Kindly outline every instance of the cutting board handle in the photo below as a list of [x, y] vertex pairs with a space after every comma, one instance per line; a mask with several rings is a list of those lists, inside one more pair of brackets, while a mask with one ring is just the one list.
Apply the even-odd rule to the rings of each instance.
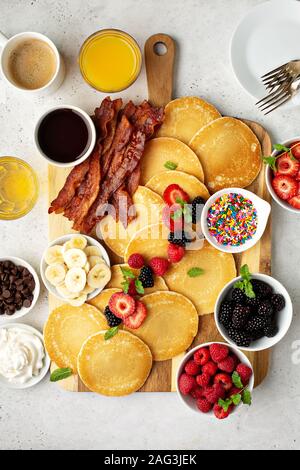
[[148, 88], [148, 99], [153, 106], [164, 106], [172, 99], [173, 85], [173, 75], [176, 45], [174, 40], [168, 35], [160, 33], [149, 37], [145, 44], [144, 50]]

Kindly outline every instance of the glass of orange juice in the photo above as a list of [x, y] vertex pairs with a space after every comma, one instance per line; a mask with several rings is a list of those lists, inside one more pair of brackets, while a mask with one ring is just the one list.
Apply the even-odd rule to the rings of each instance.
[[20, 159], [13, 157], [0, 157], [0, 220], [13, 220], [24, 216], [30, 212], [36, 203], [38, 195], [38, 180], [36, 175], [32, 168], [27, 163]]
[[79, 62], [81, 73], [86, 82], [99, 91], [107, 93], [117, 92], [125, 89], [131, 85], [138, 77], [141, 69], [142, 61], [142, 56], [141, 51], [136, 41], [128, 34], [120, 30], [112, 29], [105, 29], [95, 33], [86, 39], [81, 48], [79, 58]]

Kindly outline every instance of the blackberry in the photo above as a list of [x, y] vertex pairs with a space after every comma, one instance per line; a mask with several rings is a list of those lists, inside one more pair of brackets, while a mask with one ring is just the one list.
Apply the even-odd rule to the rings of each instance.
[[121, 322], [122, 324], [122, 320], [114, 315], [109, 308], [109, 306], [106, 306], [104, 312], [105, 318], [106, 316], [107, 322], [109, 327], [114, 327], [120, 325]]
[[264, 301], [259, 302], [258, 309], [258, 315], [270, 318], [273, 314], [273, 308], [271, 304], [268, 300], [264, 300]]
[[176, 232], [170, 232], [168, 237], [168, 241], [173, 244], [183, 247], [187, 246], [185, 245], [192, 242], [194, 240], [184, 231], [178, 231]]
[[239, 330], [243, 329], [247, 322], [250, 314], [250, 307], [246, 306], [238, 305], [234, 308], [232, 318], [232, 324], [235, 329]]
[[259, 316], [258, 315], [253, 317], [248, 321], [247, 326], [247, 330], [250, 332], [255, 332], [263, 329], [267, 327], [270, 323], [270, 322], [268, 318], [269, 317]]
[[264, 329], [264, 335], [269, 338], [272, 338], [277, 335], [279, 330], [278, 326], [274, 323], [267, 325]]
[[268, 284], [266, 282], [255, 279], [252, 279], [251, 282], [253, 289], [258, 299], [264, 299], [271, 296], [273, 292], [273, 291], [272, 287]]
[[260, 329], [262, 330], [252, 331], [254, 332], [248, 332], [250, 336], [252, 341], [256, 341], [264, 337], [265, 335], [264, 330]]
[[232, 327], [228, 329], [228, 335], [232, 341], [236, 343], [238, 347], [249, 347], [251, 343], [251, 339], [250, 334], [246, 331], [239, 331]]
[[233, 310], [234, 306], [232, 301], [228, 300], [226, 300], [222, 302], [219, 314], [219, 322], [227, 328], [230, 326], [232, 318]]
[[144, 288], [150, 288], [154, 286], [154, 282], [153, 273], [152, 269], [148, 266], [144, 266], [141, 270], [139, 275], [139, 279], [141, 282]]
[[201, 197], [199, 196], [194, 199], [192, 203], [192, 223], [195, 224], [199, 221], [201, 217], [201, 213], [205, 204], [205, 200]]
[[240, 304], [244, 304], [246, 300], [246, 297], [242, 290], [238, 288], [234, 288], [232, 292], [232, 299], [235, 303]]
[[258, 300], [255, 296], [254, 298], [246, 297], [246, 305], [250, 306], [252, 309], [256, 309], [258, 306]]
[[273, 294], [270, 299], [270, 301], [273, 307], [275, 312], [278, 312], [282, 310], [285, 306], [285, 299], [283, 295], [279, 294]]

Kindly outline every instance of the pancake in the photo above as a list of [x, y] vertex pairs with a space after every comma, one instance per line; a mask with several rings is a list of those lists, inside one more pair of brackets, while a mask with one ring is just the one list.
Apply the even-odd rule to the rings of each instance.
[[136, 253], [140, 253], [144, 258], [147, 263], [154, 257], [158, 257], [167, 258], [168, 240], [167, 240], [169, 232], [168, 230], [163, 224], [159, 223], [151, 225], [145, 227], [135, 234], [129, 243], [126, 250], [124, 258], [127, 262], [131, 254]]
[[60, 368], [71, 368], [75, 375], [77, 372], [77, 358], [82, 345], [88, 337], [99, 331], [108, 329], [105, 316], [95, 307], [84, 303], [81, 307], [75, 307], [68, 305], [62, 305], [51, 312], [44, 328], [44, 339], [46, 349], [51, 360]]
[[121, 292], [122, 290], [118, 288], [109, 288], [105, 289], [98, 295], [94, 298], [87, 302], [91, 305], [92, 305], [97, 308], [101, 311], [104, 312], [105, 308], [108, 304], [111, 297], [114, 293]]
[[228, 117], [224, 117], [216, 120], [197, 132], [190, 141], [190, 146], [198, 156], [203, 166], [205, 177], [205, 183], [211, 193], [214, 193], [224, 188], [231, 187], [238, 187], [243, 188], [248, 186], [255, 180], [259, 173], [262, 165], [261, 152], [261, 146], [256, 136], [246, 124], [237, 119]]
[[101, 221], [100, 226], [101, 234], [103, 239], [108, 246], [114, 253], [123, 258], [125, 250], [130, 240], [135, 233], [146, 225], [153, 223], [157, 223], [161, 218], [161, 211], [164, 204], [160, 196], [144, 186], [139, 186], [133, 197], [137, 216], [125, 229], [121, 221], [116, 222], [112, 215], [108, 215]]
[[184, 172], [197, 177], [200, 181], [204, 182], [204, 175], [202, 166], [196, 154], [185, 144], [178, 139], [165, 137], [159, 137], [161, 138], [150, 139], [146, 144], [141, 163], [141, 179], [140, 184], [145, 185], [154, 176], [166, 171], [166, 165], [168, 161], [176, 165], [176, 170]]
[[147, 309], [147, 316], [144, 322], [138, 329], [133, 330], [125, 329], [136, 335], [149, 346], [155, 361], [162, 361], [170, 359], [187, 350], [192, 343], [198, 331], [198, 316], [197, 311], [192, 302], [182, 295], [174, 292], [159, 292], [144, 296], [142, 300]]
[[78, 369], [79, 375], [82, 381], [91, 391], [108, 396], [120, 396], [127, 395], [136, 391], [142, 387], [146, 380], [151, 370], [152, 364], [152, 356], [149, 347], [136, 336], [124, 331], [119, 331], [116, 335], [106, 341], [104, 338], [105, 332], [100, 332], [88, 338], [82, 347], [78, 359]]
[[[130, 269], [137, 277], [139, 273], [139, 270], [132, 269], [126, 264], [122, 264], [120, 265], [115, 265], [111, 267], [111, 272], [112, 276], [107, 288], [112, 289], [112, 288], [117, 289], [122, 289], [122, 282], [124, 282], [123, 273], [122, 275], [121, 266]], [[154, 280], [154, 287], [145, 289], [145, 294], [149, 294], [158, 290], [162, 291], [169, 290], [163, 278], [155, 275]]]
[[211, 122], [221, 117], [220, 113], [214, 106], [198, 97], [184, 97], [173, 100], [165, 106], [165, 119], [157, 134], [158, 137], [175, 137], [188, 145], [191, 139], [197, 131]]
[[173, 184], [177, 184], [190, 196], [191, 202], [195, 197], [200, 196], [206, 200], [209, 199], [210, 195], [205, 185], [198, 179], [194, 176], [178, 171], [174, 171], [165, 171], [159, 174], [154, 176], [150, 179], [146, 185], [148, 188], [162, 196], [165, 190], [169, 185]]
[[[229, 253], [224, 253], [214, 248], [205, 240], [202, 248], [194, 251], [186, 251], [185, 255], [179, 263], [173, 264], [164, 276], [166, 282], [170, 290], [178, 292], [184, 295], [191, 300], [197, 309], [199, 315], [203, 315], [213, 313], [216, 301], [219, 294], [223, 287], [236, 276], [236, 267], [233, 255]], [[204, 270], [203, 274], [197, 277], [190, 277], [187, 272], [195, 266]]]

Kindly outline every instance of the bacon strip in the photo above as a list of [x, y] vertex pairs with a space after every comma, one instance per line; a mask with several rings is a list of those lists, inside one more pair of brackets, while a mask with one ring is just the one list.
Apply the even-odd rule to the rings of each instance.
[[164, 117], [164, 107], [159, 108], [155, 108], [150, 105], [148, 101], [145, 100], [142, 104], [137, 107], [135, 112], [130, 120], [133, 124], [136, 129], [142, 131], [146, 136], [147, 141], [150, 137], [151, 138], [157, 128], [162, 124]]
[[141, 176], [141, 167], [140, 162], [135, 169], [128, 178], [126, 184], [127, 190], [130, 196], [134, 196], [133, 195], [136, 191], [138, 188]]
[[118, 188], [116, 192], [114, 193], [112, 198], [112, 202], [116, 211], [116, 221], [120, 221], [123, 225], [126, 228], [130, 222], [132, 222], [136, 216], [135, 212], [134, 214], [129, 214], [129, 209], [134, 205], [132, 198], [126, 189], [125, 185], [121, 186], [123, 187]]

